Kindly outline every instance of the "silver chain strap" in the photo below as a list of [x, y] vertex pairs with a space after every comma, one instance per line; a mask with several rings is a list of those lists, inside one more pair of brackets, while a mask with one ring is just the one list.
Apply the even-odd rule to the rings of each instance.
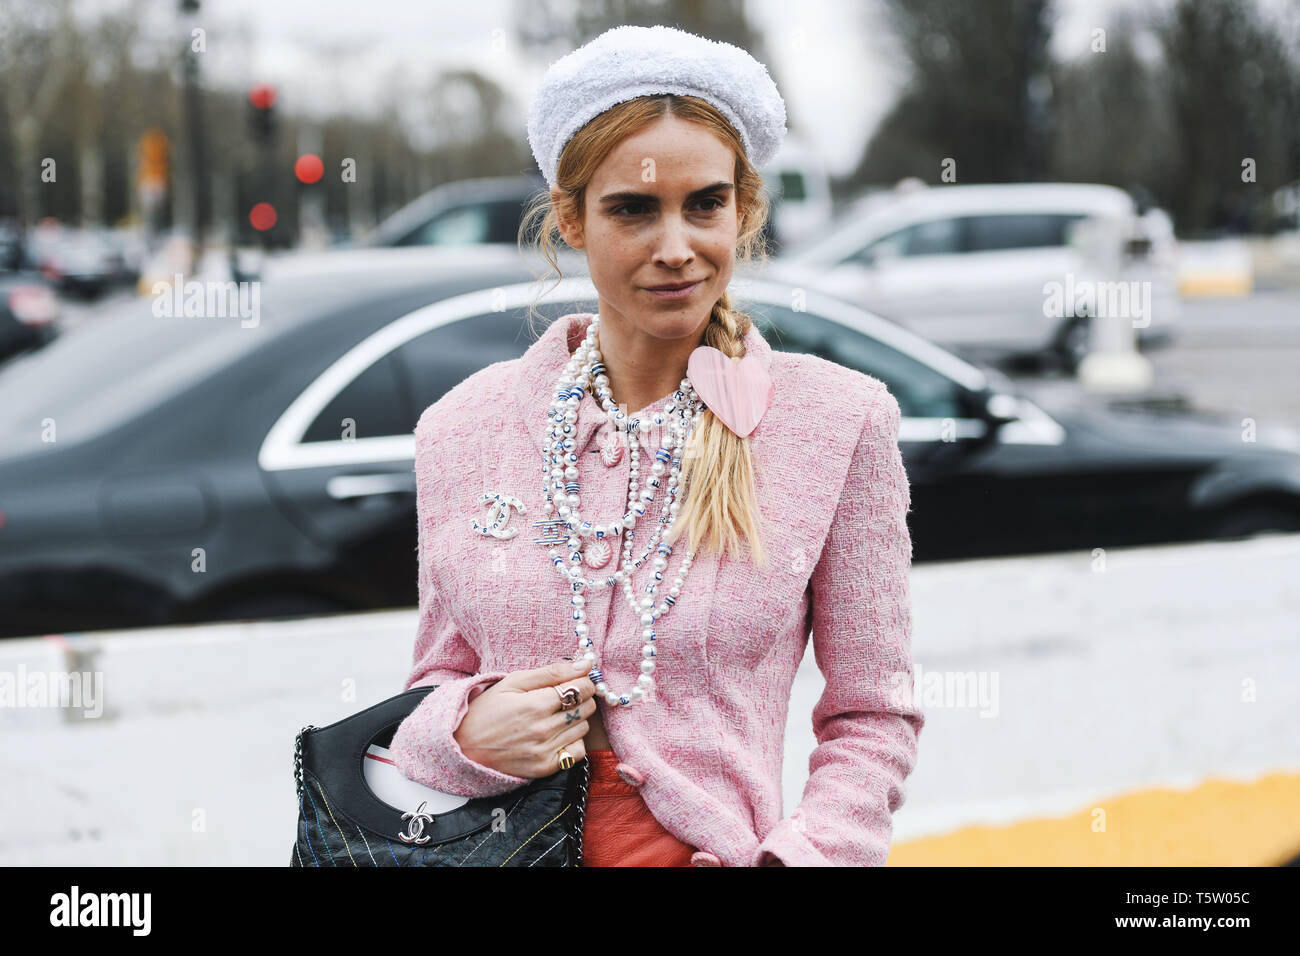
[[316, 729], [314, 725], [306, 725], [298, 734], [295, 741], [294, 764], [294, 775], [296, 786], [296, 795], [301, 799], [304, 787], [302, 765], [302, 739], [304, 734], [309, 731]]
[[590, 766], [590, 758], [585, 756], [582, 765], [582, 778], [579, 790], [579, 798], [577, 804], [577, 832], [576, 867], [583, 866], [582, 848], [583, 844], [583, 830], [586, 804], [589, 786]]

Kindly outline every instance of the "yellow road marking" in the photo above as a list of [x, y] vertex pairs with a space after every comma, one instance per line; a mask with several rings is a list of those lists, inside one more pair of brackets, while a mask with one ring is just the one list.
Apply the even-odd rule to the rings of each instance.
[[1179, 294], [1186, 297], [1248, 296], [1253, 290], [1253, 276], [1231, 273], [1220, 274], [1204, 273], [1197, 275], [1186, 275], [1179, 278], [1178, 283]]
[[[1275, 866], [1300, 855], [1300, 773], [1273, 773], [1249, 782], [1210, 780], [1190, 789], [1159, 788], [1135, 791], [1112, 797], [1064, 817], [1026, 820], [1003, 826], [968, 826], [952, 833], [894, 844], [886, 864], [890, 866], [982, 865], [1001, 866], [1148, 866]], [[1094, 819], [1105, 826], [1094, 833]]]

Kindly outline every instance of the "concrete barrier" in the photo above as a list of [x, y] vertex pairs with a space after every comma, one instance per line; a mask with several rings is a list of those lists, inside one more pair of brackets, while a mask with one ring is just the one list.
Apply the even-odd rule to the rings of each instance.
[[[928, 717], [906, 803], [896, 815], [891, 865], [1010, 863], [1274, 863], [1300, 852], [1300, 741], [1295, 714], [1300, 675], [1300, 534], [1248, 541], [919, 565], [911, 572], [917, 692]], [[0, 706], [0, 865], [288, 865], [296, 819], [292, 766], [293, 737], [304, 723], [324, 725], [400, 691], [411, 656], [417, 616], [414, 609], [307, 620], [67, 635], [0, 642], [0, 676], [23, 695]], [[800, 800], [814, 743], [809, 715], [824, 685], [809, 645], [793, 691], [783, 783], [787, 815]], [[92, 675], [80, 689], [63, 682], [72, 672]]]

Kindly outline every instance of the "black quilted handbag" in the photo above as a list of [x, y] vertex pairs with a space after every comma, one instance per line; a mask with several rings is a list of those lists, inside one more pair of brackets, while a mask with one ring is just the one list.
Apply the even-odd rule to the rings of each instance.
[[297, 835], [290, 866], [581, 866], [583, 824], [590, 770], [588, 759], [501, 795], [472, 799], [451, 811], [434, 814], [423, 812], [424, 804], [406, 813], [378, 799], [364, 778], [363, 761], [370, 745], [389, 746], [397, 728], [434, 687], [413, 688], [326, 727], [305, 726], [295, 738], [295, 777], [299, 807]]

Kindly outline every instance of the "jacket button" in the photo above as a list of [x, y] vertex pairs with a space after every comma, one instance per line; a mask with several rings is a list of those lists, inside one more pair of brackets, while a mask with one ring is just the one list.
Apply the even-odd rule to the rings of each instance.
[[616, 771], [621, 779], [626, 783], [634, 787], [639, 787], [643, 785], [645, 779], [642, 773], [635, 768], [625, 763], [619, 762], [616, 767]]
[[722, 864], [719, 858], [713, 854], [705, 851], [697, 851], [692, 854], [690, 862], [692, 866], [707, 866], [720, 867]]
[[618, 432], [608, 427], [608, 422], [597, 434], [598, 448], [605, 466], [613, 467], [623, 460], [624, 454], [624, 446]]

